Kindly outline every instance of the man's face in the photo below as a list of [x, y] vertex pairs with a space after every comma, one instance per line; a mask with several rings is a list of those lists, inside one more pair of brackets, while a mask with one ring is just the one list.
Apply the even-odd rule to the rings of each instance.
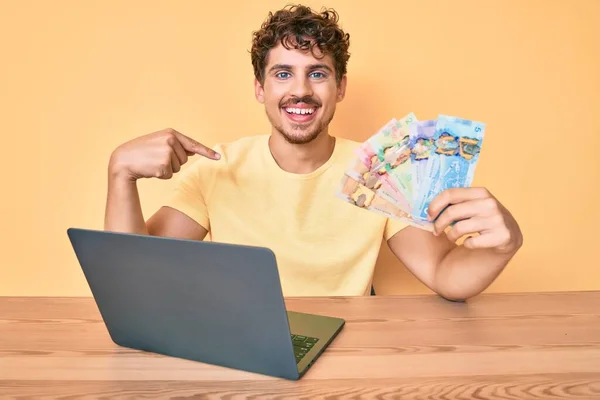
[[[310, 142], [322, 132], [327, 132], [327, 128], [335, 113], [336, 103], [342, 100], [344, 96], [346, 83], [346, 76], [337, 86], [332, 58], [328, 55], [322, 58], [315, 58], [310, 51], [288, 50], [280, 44], [269, 52], [267, 64], [265, 70], [265, 78], [263, 86], [256, 80], [255, 85], [256, 99], [264, 104], [268, 118], [274, 129], [278, 131], [289, 143], [302, 144]], [[317, 56], [321, 55], [316, 51]]]

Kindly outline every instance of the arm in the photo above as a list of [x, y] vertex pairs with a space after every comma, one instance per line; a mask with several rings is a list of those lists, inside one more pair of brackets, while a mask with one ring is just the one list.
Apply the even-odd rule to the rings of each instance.
[[[522, 235], [517, 223], [507, 210], [485, 189], [475, 188], [462, 188], [445, 191], [432, 201], [429, 207], [430, 219], [436, 219], [433, 234], [411, 226], [399, 232], [388, 241], [391, 250], [419, 280], [436, 293], [449, 300], [465, 300], [482, 292], [495, 280], [522, 245]], [[456, 245], [455, 241], [463, 236], [475, 234], [475, 236], [467, 238], [462, 245]], [[452, 222], [457, 223], [444, 234]]]
[[207, 157], [217, 158], [216, 153], [200, 144], [173, 130], [168, 129], [136, 139], [121, 146], [111, 155], [108, 171], [108, 190], [104, 224], [105, 230], [128, 233], [203, 240], [208, 232], [203, 226], [182, 212], [169, 207], [163, 207], [149, 219], [146, 224], [142, 211], [137, 185], [137, 179], [156, 177], [162, 179], [169, 179], [176, 173], [192, 154], [200, 154]]
[[145, 223], [141, 207], [136, 181], [128, 179], [121, 179], [115, 173], [109, 173], [108, 191], [105, 218], [105, 230], [111, 231], [158, 236], [203, 240], [209, 232], [194, 220], [183, 213], [170, 207], [162, 207]]
[[147, 235], [149, 233], [145, 223], [141, 207], [136, 181], [120, 175], [109, 167], [108, 189], [104, 224], [105, 230], [112, 231]]

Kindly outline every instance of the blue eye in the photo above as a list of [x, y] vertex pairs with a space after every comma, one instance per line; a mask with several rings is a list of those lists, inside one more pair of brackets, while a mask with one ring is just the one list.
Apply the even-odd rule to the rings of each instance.
[[[277, 77], [281, 79], [285, 79], [291, 75], [287, 72], [280, 72], [276, 74], [276, 78]], [[282, 76], [282, 75], [286, 75], [287, 76]]]
[[312, 76], [317, 79], [324, 78], [327, 76], [321, 72], [314, 72], [310, 74], [312, 75]]

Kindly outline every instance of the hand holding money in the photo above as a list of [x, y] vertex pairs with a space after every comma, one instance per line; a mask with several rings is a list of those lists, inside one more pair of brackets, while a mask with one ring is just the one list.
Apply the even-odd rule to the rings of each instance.
[[439, 194], [449, 189], [469, 187], [472, 182], [485, 130], [485, 124], [478, 122], [440, 114], [436, 120], [418, 121], [414, 113], [410, 113], [398, 120], [392, 119], [357, 149], [357, 158], [345, 173], [337, 196], [354, 205], [389, 217], [401, 219], [410, 224], [429, 231], [434, 231], [433, 221], [428, 218], [428, 207]]
[[134, 181], [141, 178], [149, 178], [170, 179], [188, 161], [188, 157], [197, 154], [212, 159], [218, 159], [219, 155], [211, 149], [173, 129], [166, 129], [139, 137], [121, 145], [112, 154], [109, 166], [111, 173]]
[[519, 227], [516, 221], [507, 209], [485, 188], [455, 188], [446, 190], [435, 197], [428, 207], [429, 220], [435, 220], [434, 227], [434, 232], [436, 236], [445, 231], [448, 227], [453, 226], [446, 233], [449, 240], [453, 242], [466, 235], [471, 236], [464, 240], [463, 246], [471, 249], [480, 248], [492, 248], [501, 253], [511, 253], [519, 246], [522, 239]]

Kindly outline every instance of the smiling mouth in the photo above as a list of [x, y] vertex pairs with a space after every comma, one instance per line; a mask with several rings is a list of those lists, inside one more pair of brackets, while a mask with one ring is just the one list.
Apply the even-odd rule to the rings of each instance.
[[303, 103], [296, 104], [282, 107], [282, 109], [287, 117], [287, 118], [296, 123], [304, 123], [312, 121], [315, 117], [316, 114], [319, 107], [311, 104]]
[[283, 108], [288, 114], [305, 115], [309, 115], [313, 114], [316, 110], [316, 107], [308, 108], [285, 107], [284, 107]]

